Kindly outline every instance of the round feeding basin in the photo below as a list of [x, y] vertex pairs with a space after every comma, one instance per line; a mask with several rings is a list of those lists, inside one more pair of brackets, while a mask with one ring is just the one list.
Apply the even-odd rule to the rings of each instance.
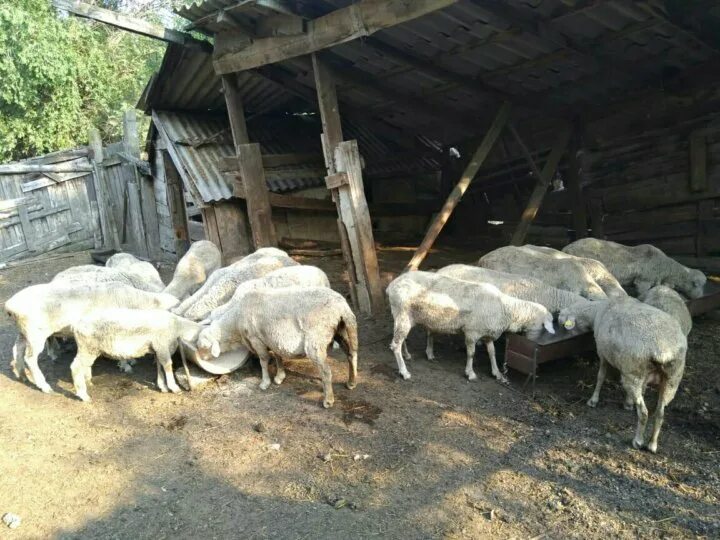
[[182, 345], [187, 359], [190, 360], [206, 372], [217, 375], [227, 374], [240, 368], [245, 364], [250, 356], [249, 349], [242, 347], [235, 350], [222, 353], [219, 357], [208, 360], [203, 360], [197, 357], [196, 349], [192, 344], [182, 341]]

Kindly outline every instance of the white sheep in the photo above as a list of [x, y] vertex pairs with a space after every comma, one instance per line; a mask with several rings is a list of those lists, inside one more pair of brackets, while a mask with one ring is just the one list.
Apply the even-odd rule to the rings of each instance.
[[70, 329], [71, 325], [90, 312], [119, 307], [147, 309], [169, 309], [179, 302], [174, 296], [159, 293], [151, 293], [125, 285], [114, 283], [84, 285], [60, 283], [50, 283], [27, 287], [14, 295], [5, 303], [6, 312], [12, 317], [19, 329], [20, 334], [13, 348], [13, 358], [11, 366], [16, 377], [21, 378], [25, 375], [42, 391], [48, 393], [52, 391], [38, 366], [38, 357], [45, 345], [46, 339], [53, 335], [71, 336]]
[[181, 300], [185, 299], [196, 291], [208, 278], [214, 272], [221, 267], [221, 252], [212, 241], [202, 240], [193, 243], [178, 263], [171, 281], [163, 292], [174, 295]]
[[659, 249], [649, 244], [629, 246], [610, 241], [592, 238], [583, 238], [564, 247], [563, 252], [598, 260], [603, 263], [623, 286], [634, 285], [638, 294], [642, 294], [655, 285], [665, 285], [682, 293], [691, 299], [702, 296], [707, 277], [700, 271], [686, 267], [669, 257]]
[[337, 339], [347, 356], [349, 369], [347, 387], [351, 389], [356, 386], [358, 341], [356, 318], [343, 296], [329, 288], [321, 287], [284, 287], [277, 289], [257, 289], [248, 291], [223, 315], [200, 332], [197, 341], [198, 355], [202, 358], [217, 357], [222, 352], [242, 345], [258, 356], [262, 369], [261, 389], [266, 390], [270, 384], [268, 364], [271, 355], [276, 358], [277, 370], [274, 382], [279, 385], [284, 379], [283, 359], [308, 357], [320, 371], [324, 393], [323, 405], [326, 409], [333, 405], [332, 372], [326, 361], [328, 346]]
[[563, 308], [585, 300], [582, 296], [569, 291], [553, 287], [538, 279], [518, 275], [465, 264], [453, 264], [437, 270], [437, 274], [475, 283], [486, 283], [496, 286], [501, 292], [519, 299], [538, 303], [547, 308], [551, 313], [556, 314]]
[[[600, 363], [595, 390], [587, 403], [591, 408], [597, 405], [601, 388], [605, 379], [608, 364], [618, 369], [621, 375], [621, 382], [626, 394], [626, 403], [631, 402], [636, 408], [638, 419], [633, 445], [636, 449], [646, 446], [654, 454], [657, 450], [657, 442], [664, 416], [664, 409], [673, 399], [683, 375], [687, 349], [687, 340], [676, 320], [666, 313], [632, 298], [608, 301], [588, 302], [561, 310], [559, 320], [568, 330], [576, 327], [593, 330]], [[645, 387], [648, 382], [659, 382], [658, 402], [652, 419], [653, 427], [650, 439], [646, 444], [645, 433], [648, 417], [648, 412], [643, 397]]]
[[81, 265], [69, 268], [60, 272], [53, 278], [52, 283], [83, 284], [117, 283], [131, 286], [140, 290], [151, 292], [161, 292], [165, 287], [160, 279], [156, 269], [150, 264], [141, 261], [140, 265], [117, 267], [109, 267], [90, 265]]
[[544, 327], [549, 333], [554, 333], [552, 313], [539, 304], [514, 298], [501, 292], [496, 286], [484, 283], [474, 283], [428, 272], [412, 271], [401, 275], [390, 283], [386, 291], [394, 320], [394, 334], [390, 347], [395, 356], [400, 373], [405, 380], [411, 377], [404, 360], [411, 358], [404, 342], [411, 329], [419, 324], [428, 330], [428, 343], [426, 351], [429, 359], [433, 358], [431, 333], [453, 334], [464, 333], [467, 356], [465, 373], [469, 380], [475, 380], [477, 376], [472, 368], [476, 344], [480, 339], [485, 342], [491, 362], [492, 374], [500, 381], [507, 381], [498, 368], [495, 355], [494, 342], [505, 332], [525, 332], [533, 339], [538, 338]]
[[260, 288], [276, 288], [292, 286], [319, 287], [323, 287], [330, 288], [330, 284], [326, 274], [317, 267], [308, 265], [300, 265], [280, 268], [269, 273], [263, 277], [243, 282], [236, 289], [230, 300], [226, 303], [212, 310], [210, 317], [203, 322], [209, 322], [222, 316], [240, 298], [248, 291]]
[[144, 276], [145, 280], [155, 286], [153, 292], [160, 292], [165, 288], [165, 284], [163, 283], [159, 273], [155, 266], [149, 262], [140, 260], [130, 253], [120, 252], [109, 257], [105, 264], [106, 267], [111, 268], [128, 269], [135, 274]]
[[536, 278], [552, 286], [578, 294], [590, 300], [599, 300], [606, 299], [607, 295], [582, 264], [572, 260], [556, 258], [549, 254], [526, 246], [505, 246], [490, 252], [482, 257], [478, 262], [478, 266], [523, 276]]
[[274, 270], [284, 267], [299, 265], [283, 252], [274, 248], [263, 248], [233, 264], [215, 271], [205, 283], [191, 296], [182, 302], [173, 312], [186, 318], [197, 321], [207, 318], [211, 311], [230, 300], [238, 285], [246, 281], [262, 277]]
[[675, 319], [679, 324], [682, 331], [685, 336], [689, 334], [692, 328], [692, 318], [685, 301], [675, 290], [663, 285], [658, 285], [639, 296], [639, 300], [660, 310], [663, 311]]
[[166, 311], [154, 309], [138, 309], [114, 308], [88, 313], [72, 324], [72, 333], [77, 343], [77, 353], [70, 366], [76, 395], [83, 401], [91, 401], [86, 388], [90, 383], [92, 366], [99, 355], [118, 360], [129, 360], [139, 358], [150, 353], [155, 354], [157, 369], [157, 385], [161, 392], [180, 392], [172, 370], [172, 355], [177, 348], [179, 339], [194, 341], [202, 328], [200, 324], [179, 317]]

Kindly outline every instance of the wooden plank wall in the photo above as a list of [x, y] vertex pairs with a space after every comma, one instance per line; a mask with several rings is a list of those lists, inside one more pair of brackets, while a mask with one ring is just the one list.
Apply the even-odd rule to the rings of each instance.
[[[92, 248], [100, 242], [101, 238], [95, 193], [91, 173], [57, 173], [51, 177], [40, 174], [26, 174], [0, 175], [0, 263], [27, 257], [36, 256], [45, 252], [62, 252]], [[88, 157], [77, 157], [78, 151], [59, 152], [20, 162], [31, 164], [74, 164], [89, 165]]]

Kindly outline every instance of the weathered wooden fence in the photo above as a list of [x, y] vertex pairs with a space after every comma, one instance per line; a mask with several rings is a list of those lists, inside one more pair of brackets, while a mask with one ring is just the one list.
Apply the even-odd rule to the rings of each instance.
[[155, 199], [149, 165], [140, 159], [134, 110], [125, 114], [123, 140], [103, 148], [98, 132], [94, 129], [90, 134], [90, 146], [57, 152], [13, 163], [0, 165], [0, 263], [52, 252], [56, 253], [95, 248], [110, 248], [128, 251], [146, 259], [156, 259], [160, 254]]

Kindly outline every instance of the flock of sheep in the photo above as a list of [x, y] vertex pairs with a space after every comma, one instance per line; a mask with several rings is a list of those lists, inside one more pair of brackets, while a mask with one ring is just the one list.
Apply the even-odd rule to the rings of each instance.
[[[554, 334], [553, 317], [568, 330], [576, 328], [593, 331], [600, 363], [596, 387], [587, 405], [596, 407], [608, 364], [618, 369], [626, 396], [626, 408], [636, 408], [638, 420], [633, 446], [655, 452], [666, 405], [673, 399], [684, 371], [688, 334], [692, 326], [690, 314], [681, 293], [690, 299], [701, 296], [707, 278], [700, 271], [686, 268], [651, 245], [631, 247], [607, 241], [588, 238], [571, 243], [562, 250], [528, 245], [502, 247], [483, 256], [475, 266], [454, 264], [433, 272], [411, 272], [400, 275], [386, 288], [395, 325], [391, 346], [402, 378], [411, 378], [405, 362], [411, 358], [405, 341], [413, 326], [420, 325], [427, 330], [427, 358], [434, 358], [432, 333], [464, 334], [467, 354], [466, 375], [470, 380], [476, 379], [473, 364], [476, 342], [483, 341], [487, 347], [493, 375], [502, 382], [507, 382], [497, 365], [494, 341], [505, 332], [524, 333], [534, 340], [544, 331]], [[650, 438], [644, 437], [649, 415], [642, 395], [648, 383], [658, 383], [658, 404], [654, 412]], [[629, 296], [626, 289], [639, 297]]]
[[172, 368], [172, 356], [182, 340], [195, 344], [199, 358], [209, 362], [223, 353], [245, 346], [260, 359], [262, 370], [261, 389], [267, 389], [270, 384], [268, 362], [272, 355], [278, 364], [274, 382], [279, 385], [284, 379], [283, 358], [309, 358], [319, 368], [324, 388], [324, 407], [333, 405], [332, 374], [326, 361], [328, 346], [335, 341], [345, 350], [349, 365], [348, 388], [355, 387], [357, 371], [357, 326], [355, 316], [342, 295], [332, 290], [326, 275], [317, 267], [300, 265], [278, 248], [263, 248], [221, 269], [221, 253], [211, 241], [201, 241], [193, 244], [177, 265], [171, 283], [165, 287], [154, 266], [125, 253], [114, 254], [103, 267], [88, 265], [74, 267], [59, 273], [50, 283], [31, 286], [20, 291], [6, 302], [5, 309], [18, 326], [19, 334], [14, 346], [11, 366], [16, 378], [26, 377], [44, 392], [52, 392], [38, 365], [38, 357], [47, 344], [50, 357], [57, 356], [58, 338], [73, 338], [77, 344], [77, 353], [70, 367], [76, 395], [85, 402], [91, 400], [87, 390], [95, 360], [100, 356], [119, 360], [124, 371], [131, 369], [130, 362], [147, 354], [155, 354], [157, 367], [157, 386], [162, 391], [180, 392]]
[[[285, 377], [283, 358], [309, 358], [317, 367], [322, 378], [325, 408], [333, 406], [332, 373], [327, 363], [328, 348], [335, 343], [343, 349], [349, 362], [348, 389], [356, 385], [358, 343], [356, 318], [343, 296], [332, 290], [325, 272], [313, 266], [300, 265], [277, 248], [263, 248], [223, 268], [220, 253], [213, 242], [195, 242], [177, 265], [171, 283], [165, 286], [154, 266], [123, 252], [112, 256], [104, 266], [82, 265], [61, 272], [49, 283], [27, 287], [10, 298], [4, 306], [19, 328], [10, 365], [18, 378], [26, 377], [44, 392], [52, 392], [37, 363], [44, 348], [53, 359], [62, 339], [73, 338], [78, 351], [70, 367], [76, 396], [88, 402], [93, 362], [100, 356], [119, 360], [121, 369], [129, 371], [134, 360], [150, 353], [156, 357], [158, 389], [179, 393], [170, 358], [183, 340], [194, 345], [198, 359], [209, 362], [226, 352], [245, 347], [260, 359], [263, 391], [271, 385], [267, 363], [274, 357], [277, 367], [274, 382], [280, 385]], [[701, 272], [684, 267], [650, 245], [631, 247], [595, 239], [582, 239], [567, 246], [561, 251], [538, 246], [502, 247], [482, 257], [475, 266], [454, 264], [433, 272], [414, 271], [400, 275], [386, 289], [395, 325], [391, 348], [403, 379], [411, 376], [404, 361], [411, 359], [405, 341], [413, 326], [420, 325], [428, 330], [426, 356], [433, 359], [433, 333], [464, 334], [467, 354], [466, 377], [476, 379], [473, 363], [476, 344], [481, 340], [487, 348], [494, 377], [507, 382], [497, 363], [493, 342], [505, 332], [524, 333], [534, 340], [544, 332], [554, 333], [554, 318], [567, 329], [593, 330], [600, 360], [596, 389], [587, 405], [596, 406], [609, 363], [620, 371], [628, 407], [637, 409], [638, 423], [633, 445], [655, 452], [665, 406], [673, 399], [684, 370], [687, 341], [692, 322], [681, 293], [690, 298], [700, 297], [706, 278]], [[644, 439], [648, 414], [642, 395], [647, 383], [659, 384], [659, 398], [650, 439]], [[628, 295], [626, 289], [639, 296], [639, 300]]]

